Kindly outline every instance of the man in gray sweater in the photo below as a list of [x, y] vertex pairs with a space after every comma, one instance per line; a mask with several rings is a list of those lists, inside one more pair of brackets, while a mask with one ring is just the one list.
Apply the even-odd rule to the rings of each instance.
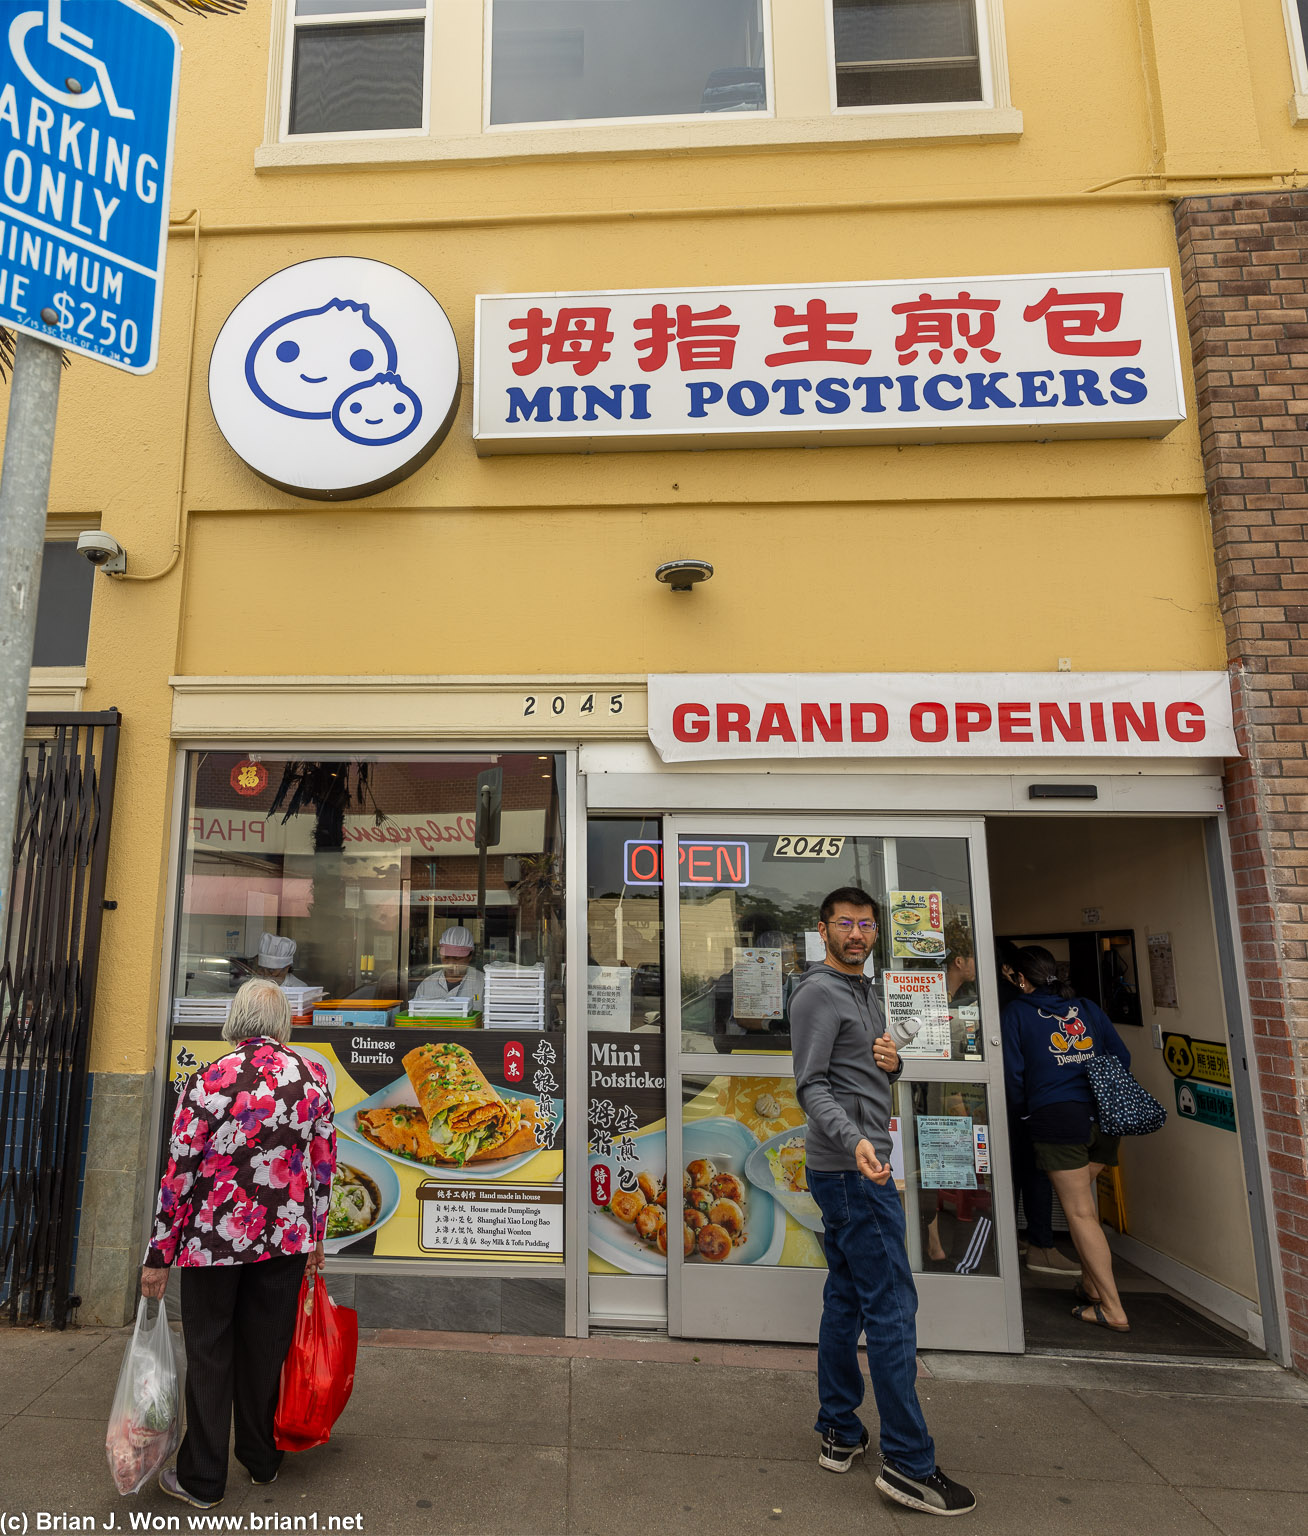
[[897, 1503], [934, 1515], [956, 1515], [975, 1508], [972, 1493], [940, 1471], [916, 1392], [916, 1291], [905, 1248], [905, 1218], [891, 1172], [891, 1086], [903, 1070], [871, 981], [863, 973], [877, 936], [878, 912], [872, 896], [853, 886], [833, 891], [821, 905], [819, 931], [826, 947], [825, 963], [806, 973], [796, 985], [789, 1009], [798, 1097], [808, 1119], [806, 1138], [808, 1187], [822, 1211], [828, 1268], [818, 1351], [820, 1466], [834, 1472], [846, 1472], [870, 1441], [857, 1413], [864, 1395], [857, 1354], [859, 1333], [865, 1333], [869, 1369], [880, 1420], [881, 1470], [875, 1485]]

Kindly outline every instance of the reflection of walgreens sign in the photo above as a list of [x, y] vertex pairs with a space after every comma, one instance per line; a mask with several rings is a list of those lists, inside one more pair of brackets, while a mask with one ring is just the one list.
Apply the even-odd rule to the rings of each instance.
[[652, 675], [649, 682], [649, 737], [664, 761], [746, 757], [1053, 756], [1237, 756], [1228, 679], [1224, 672], [1169, 673], [713, 675]]
[[[678, 842], [679, 883], [683, 886], [745, 887], [749, 884], [749, 852], [747, 843], [737, 840], [703, 840]], [[624, 845], [624, 878], [627, 885], [658, 886], [663, 883], [664, 865], [662, 842], [656, 840], [629, 840]]]

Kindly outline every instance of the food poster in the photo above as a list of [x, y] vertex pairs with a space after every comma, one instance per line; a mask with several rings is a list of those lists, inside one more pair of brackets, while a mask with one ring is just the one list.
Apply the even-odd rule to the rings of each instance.
[[[564, 1251], [563, 1134], [564, 1036], [493, 1033], [477, 1030], [367, 1030], [321, 1027], [293, 1031], [290, 1047], [324, 1066], [334, 1104], [339, 1170], [333, 1188], [326, 1251], [353, 1259], [368, 1256], [562, 1264]], [[194, 1026], [171, 1041], [170, 1076], [177, 1091], [190, 1074], [230, 1051], [218, 1028]]]
[[[683, 1253], [687, 1263], [825, 1268], [820, 1210], [808, 1189], [806, 1163], [806, 1121], [791, 1077], [715, 1077], [684, 1080], [682, 1193], [681, 1200]], [[668, 1212], [677, 1210], [672, 1188], [668, 1190]]]
[[951, 1021], [945, 973], [935, 971], [890, 971], [884, 974], [884, 992], [887, 1026], [902, 1056], [949, 1060], [951, 1056]]
[[892, 959], [923, 959], [944, 961], [946, 952], [943, 924], [942, 893], [934, 891], [908, 891], [892, 890], [889, 894]]
[[666, 1271], [665, 1193], [666, 1145], [665, 1047], [661, 1033], [595, 1032], [587, 1035], [589, 1240], [588, 1269], [590, 1274], [660, 1274]]
[[733, 951], [732, 987], [733, 1017], [738, 1020], [777, 1020], [783, 1018], [783, 954], [780, 948], [735, 947]]

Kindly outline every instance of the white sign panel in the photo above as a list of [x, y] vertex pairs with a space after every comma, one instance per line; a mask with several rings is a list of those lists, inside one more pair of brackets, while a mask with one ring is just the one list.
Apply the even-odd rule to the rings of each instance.
[[264, 480], [294, 495], [321, 500], [354, 499], [380, 491], [411, 475], [437, 448], [453, 422], [460, 394], [459, 358], [452, 328], [441, 306], [423, 286], [398, 269], [372, 259], [322, 258], [283, 269], [261, 283], [232, 310], [215, 343], [209, 368], [209, 398], [218, 427], [234, 451]]
[[1165, 269], [834, 284], [492, 295], [477, 299], [474, 429], [478, 452], [648, 449], [1111, 436], [1164, 436], [1185, 414], [1170, 276]]
[[613, 1031], [627, 1031], [631, 1029], [631, 991], [632, 971], [628, 966], [588, 966], [587, 986], [587, 1026], [588, 1030]]
[[901, 1055], [949, 1060], [951, 1055], [949, 1002], [945, 974], [938, 971], [902, 971], [886, 973], [884, 978], [887, 1027], [895, 1041]]
[[648, 687], [649, 737], [664, 762], [717, 759], [868, 757], [1237, 757], [1229, 682], [1226, 672], [1153, 673], [743, 674], [651, 674]]

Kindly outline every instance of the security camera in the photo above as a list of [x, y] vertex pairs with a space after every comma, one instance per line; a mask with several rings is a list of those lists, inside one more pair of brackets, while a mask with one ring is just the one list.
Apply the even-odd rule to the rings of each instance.
[[126, 567], [126, 554], [122, 546], [109, 534], [97, 530], [83, 531], [78, 538], [76, 548], [93, 566], [107, 573], [123, 573]]

